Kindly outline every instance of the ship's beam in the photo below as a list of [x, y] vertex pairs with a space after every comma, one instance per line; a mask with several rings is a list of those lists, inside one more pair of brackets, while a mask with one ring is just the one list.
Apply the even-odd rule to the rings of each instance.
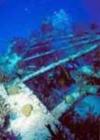
[[[86, 39], [88, 40], [81, 40], [77, 42], [74, 43], [74, 45], [72, 43], [68, 43], [69, 46], [63, 47], [62, 47], [58, 49], [57, 48], [49, 51], [47, 51], [43, 53], [38, 54], [28, 57], [24, 59], [23, 60], [23, 61], [27, 61], [31, 60], [45, 56], [51, 54], [58, 52], [62, 50], [64, 51], [65, 50], [66, 52], [67, 49], [74, 48], [74, 46], [82, 45], [84, 45], [90, 42], [90, 38], [90, 37]], [[100, 36], [96, 36], [95, 38], [91, 38], [91, 42], [94, 41], [98, 41], [100, 38]]]
[[100, 45], [100, 44], [96, 44], [94, 46], [91, 42], [89, 45], [89, 47], [88, 45], [85, 49], [81, 49], [83, 50], [77, 52], [74, 54], [73, 54], [70, 56], [62, 59], [47, 66], [45, 66], [41, 68], [35, 72], [32, 73], [22, 78], [23, 83], [24, 82], [29, 80], [30, 79], [35, 77], [48, 71], [58, 66], [70, 61], [75, 59], [92, 51], [99, 47], [100, 47], [99, 45]]
[[[54, 37], [50, 37], [48, 36], [47, 39], [45, 39], [45, 43], [46, 41], [52, 41], [52, 42], [56, 42], [56, 41], [59, 42], [59, 41], [61, 42], [61, 41], [65, 41], [66, 40], [67, 42], [70, 42], [72, 39], [73, 41], [79, 41], [83, 39], [84, 40], [88, 38], [92, 38], [92, 37], [97, 36], [95, 34], [85, 34], [83, 36], [80, 37], [80, 36], [75, 36], [73, 34], [70, 34], [70, 35], [63, 35], [57, 38]], [[40, 48], [40, 46], [38, 45], [38, 43], [35, 42], [34, 44], [29, 46], [29, 48], [27, 49], [27, 51], [34, 50]], [[44, 45], [42, 46], [41, 47], [44, 47]], [[48, 47], [45, 45], [45, 47]], [[26, 53], [24, 54], [24, 57]], [[32, 46], [32, 47], [31, 46]]]

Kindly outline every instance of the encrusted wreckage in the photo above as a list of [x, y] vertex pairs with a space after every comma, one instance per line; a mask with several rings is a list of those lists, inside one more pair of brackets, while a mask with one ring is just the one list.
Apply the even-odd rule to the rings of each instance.
[[[24, 140], [47, 140], [51, 139], [62, 140], [75, 140], [74, 132], [71, 132], [69, 128], [63, 125], [65, 113], [69, 112], [69, 111], [74, 109], [80, 102], [89, 96], [100, 96], [100, 33], [96, 31], [83, 32], [81, 35], [72, 32], [67, 16], [62, 9], [59, 13], [60, 14], [56, 13], [51, 19], [44, 21], [38, 35], [34, 33], [28, 40], [19, 38], [14, 39], [11, 43], [9, 49], [7, 53], [0, 61], [0, 125], [4, 123], [4, 119], [8, 116], [9, 120], [9, 124], [6, 128], [4, 135], [0, 134], [2, 138], [5, 138], [7, 134], [14, 133], [17, 140], [17, 136], [18, 138]], [[58, 133], [59, 138], [55, 135]], [[11, 140], [14, 139], [9, 136]], [[1, 102], [1, 98], [3, 99]]]

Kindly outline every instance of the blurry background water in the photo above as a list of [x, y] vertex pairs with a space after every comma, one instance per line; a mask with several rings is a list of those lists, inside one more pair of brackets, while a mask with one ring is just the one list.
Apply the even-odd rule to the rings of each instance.
[[4, 53], [5, 52], [7, 48], [8, 40], [12, 39], [12, 38], [17, 36], [26, 37], [34, 30], [36, 30], [39, 26], [41, 22], [41, 20], [48, 16], [53, 14], [53, 12], [58, 11], [61, 9], [63, 9], [69, 14], [73, 21], [75, 25], [76, 24], [87, 26], [88, 26], [89, 23], [95, 23], [99, 24], [100, 23], [100, 19], [98, 13], [100, 13], [100, 1], [98, 0], [76, 0], [78, 1], [70, 0], [0, 0], [0, 54]]

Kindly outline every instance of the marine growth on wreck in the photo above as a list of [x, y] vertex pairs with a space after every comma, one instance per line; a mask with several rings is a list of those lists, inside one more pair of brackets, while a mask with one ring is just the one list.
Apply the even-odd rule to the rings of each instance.
[[94, 25], [90, 25], [87, 30], [79, 31], [77, 26], [75, 30], [73, 22], [69, 15], [62, 9], [54, 13], [50, 17], [44, 18], [38, 31], [34, 31], [28, 38], [18, 37], [12, 39], [9, 43], [8, 49], [4, 55], [0, 57], [0, 140], [99, 140], [100, 132], [100, 110], [99, 112], [100, 96], [100, 29]]

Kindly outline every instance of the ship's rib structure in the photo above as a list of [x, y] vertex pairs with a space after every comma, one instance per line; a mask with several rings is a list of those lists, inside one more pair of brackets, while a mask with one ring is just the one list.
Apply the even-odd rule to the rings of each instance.
[[[23, 140], [56, 140], [52, 138], [56, 138], [58, 140], [74, 140], [73, 133], [67, 126], [63, 125], [63, 120], [65, 120], [67, 113], [71, 111], [76, 109], [78, 105], [88, 97], [92, 96], [96, 97], [100, 96], [100, 33], [96, 31], [83, 32], [81, 35], [76, 34], [73, 32], [68, 32], [63, 28], [57, 28], [53, 21], [53, 27], [49, 24], [44, 25], [47, 27], [43, 31], [39, 32], [37, 36], [34, 35], [28, 39], [17, 38], [10, 43], [10, 47], [7, 53], [4, 57], [0, 59], [0, 119], [0, 123], [3, 127], [5, 116], [9, 115], [9, 127], [5, 130], [8, 132], [12, 132], [18, 136]], [[56, 136], [57, 132], [61, 137], [60, 139]], [[0, 136], [4, 136], [0, 132]], [[60, 13], [64, 15], [63, 11]], [[5, 133], [6, 136], [9, 133]]]

